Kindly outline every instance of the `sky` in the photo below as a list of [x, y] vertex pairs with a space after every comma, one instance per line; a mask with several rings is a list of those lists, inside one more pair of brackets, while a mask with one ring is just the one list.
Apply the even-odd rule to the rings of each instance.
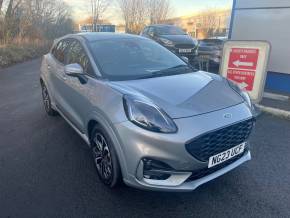
[[[171, 0], [172, 13], [170, 17], [176, 17], [190, 15], [202, 10], [210, 8], [231, 8], [233, 0]], [[73, 17], [77, 20], [85, 19], [86, 17], [90, 16], [89, 5], [90, 0], [63, 0], [72, 8]], [[121, 16], [117, 12], [118, 6], [116, 2], [112, 0], [112, 4], [110, 8], [107, 12], [104, 18], [115, 24], [119, 24], [123, 23]]]
[[172, 6], [175, 12], [174, 12], [176, 16], [180, 16], [189, 15], [194, 13], [198, 11], [210, 8], [231, 8], [232, 6], [232, 0], [171, 0], [172, 4]]

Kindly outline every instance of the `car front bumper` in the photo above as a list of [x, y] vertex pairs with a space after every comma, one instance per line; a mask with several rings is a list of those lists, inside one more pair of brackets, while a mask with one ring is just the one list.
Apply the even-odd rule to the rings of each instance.
[[[140, 128], [128, 121], [120, 123], [115, 125], [119, 138], [121, 148], [125, 156], [125, 163], [121, 163], [122, 167], [123, 180], [127, 184], [134, 187], [144, 189], [166, 191], [190, 191], [207, 182], [235, 168], [241, 164], [251, 159], [251, 154], [249, 149], [244, 152], [242, 156], [234, 162], [222, 168], [217, 170], [210, 174], [198, 179], [189, 181], [188, 179], [192, 174], [192, 172], [207, 168], [208, 162], [201, 161], [192, 156], [186, 149], [185, 144], [189, 141], [201, 135], [245, 120], [252, 119], [252, 114], [249, 108], [243, 103], [232, 107], [202, 115], [178, 119], [174, 120], [178, 128], [178, 132], [173, 134], [166, 134], [154, 133]], [[153, 160], [157, 160], [168, 165], [173, 168], [168, 172], [172, 175], [168, 179], [162, 180], [147, 179], [143, 175], [143, 158], [148, 158]], [[231, 119], [226, 119], [224, 114], [232, 114]]]
[[[163, 191], [182, 192], [186, 192], [195, 190], [197, 188], [203, 184], [208, 182], [218, 177], [223, 175], [239, 166], [245, 162], [251, 160], [251, 155], [250, 151], [246, 151], [244, 155], [233, 163], [221, 169], [216, 171], [213, 173], [199, 179], [193, 181], [187, 182], [186, 181], [179, 185], [174, 186], [158, 185], [152, 185], [145, 180], [139, 180], [136, 178], [134, 178], [134, 182], [125, 180], [125, 183], [130, 186], [146, 190]], [[185, 174], [184, 172], [184, 179], [187, 175], [186, 172]]]

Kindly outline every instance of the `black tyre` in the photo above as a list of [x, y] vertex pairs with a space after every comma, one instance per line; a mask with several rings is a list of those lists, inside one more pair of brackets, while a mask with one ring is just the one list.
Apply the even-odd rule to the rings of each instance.
[[42, 90], [42, 94], [43, 102], [45, 110], [49, 116], [56, 116], [58, 115], [57, 111], [54, 110], [51, 105], [51, 101], [47, 88], [44, 83], [41, 83]]
[[98, 175], [101, 181], [107, 186], [111, 188], [113, 188], [119, 185], [121, 181], [121, 172], [120, 167], [116, 153], [116, 152], [112, 144], [112, 142], [110, 138], [103, 128], [99, 125], [95, 125], [91, 133], [91, 142], [92, 152], [94, 160]]

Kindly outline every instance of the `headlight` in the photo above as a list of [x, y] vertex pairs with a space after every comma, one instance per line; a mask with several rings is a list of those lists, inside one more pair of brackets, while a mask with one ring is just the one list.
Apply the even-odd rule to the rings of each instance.
[[234, 82], [230, 80], [227, 80], [231, 88], [239, 94], [245, 101], [252, 110], [252, 103], [250, 98], [247, 92], [240, 89], [240, 87]]
[[167, 133], [173, 133], [177, 132], [177, 128], [175, 124], [171, 118], [160, 108], [148, 100], [132, 96], [126, 95], [124, 97], [124, 108], [127, 116], [130, 121], [135, 124], [144, 129], [156, 132]]
[[167, 46], [174, 46], [173, 42], [169, 40], [164, 38], [160, 38], [160, 41], [166, 45]]

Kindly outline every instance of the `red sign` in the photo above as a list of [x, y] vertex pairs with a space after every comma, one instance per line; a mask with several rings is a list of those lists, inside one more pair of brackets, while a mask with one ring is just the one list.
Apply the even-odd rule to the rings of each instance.
[[228, 68], [232, 68], [227, 70], [227, 78], [237, 83], [241, 88], [246, 90], [248, 91], [252, 91], [253, 89], [254, 80], [257, 67], [258, 58], [259, 54], [259, 49], [245, 48], [232, 48], [230, 52], [228, 66]]
[[227, 72], [227, 78], [233, 81], [235, 81], [239, 85], [241, 89], [244, 89], [248, 91], [252, 91], [253, 89], [254, 80], [255, 76], [255, 71], [240, 70], [232, 69], [228, 69]]
[[259, 53], [259, 49], [238, 48], [237, 48], [232, 48], [230, 53], [228, 66], [229, 68], [246, 69], [256, 70]]

